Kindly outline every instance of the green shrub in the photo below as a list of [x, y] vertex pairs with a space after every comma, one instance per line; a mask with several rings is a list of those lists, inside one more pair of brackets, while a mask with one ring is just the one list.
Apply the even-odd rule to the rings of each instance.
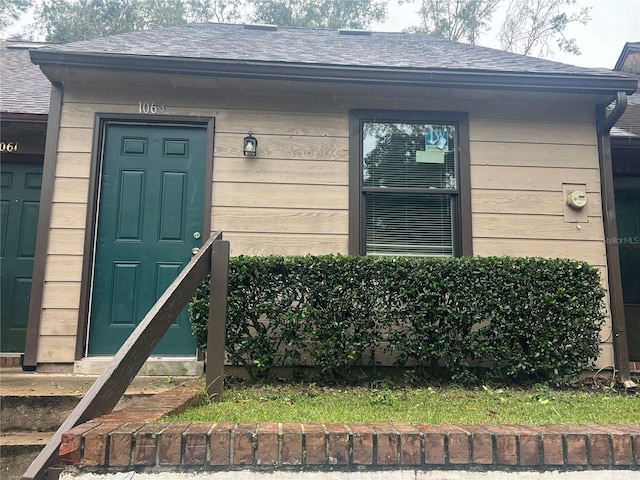
[[[332, 377], [348, 377], [358, 365], [374, 364], [377, 353], [386, 352], [396, 359], [395, 366], [415, 366], [426, 372], [461, 381], [488, 379], [507, 381], [537, 380], [563, 382], [574, 378], [591, 365], [599, 352], [599, 331], [604, 320], [602, 299], [604, 294], [597, 269], [585, 263], [561, 259], [490, 257], [471, 257], [444, 259], [422, 258], [345, 257], [337, 256], [279, 257], [232, 257], [230, 267], [226, 351], [232, 364], [244, 365], [252, 376], [267, 376], [272, 366], [313, 365]], [[205, 350], [208, 309], [208, 280], [199, 289], [190, 305], [190, 315], [198, 347]]]

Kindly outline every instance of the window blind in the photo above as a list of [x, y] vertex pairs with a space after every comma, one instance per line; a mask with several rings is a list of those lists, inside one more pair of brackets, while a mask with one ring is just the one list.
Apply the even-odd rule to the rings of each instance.
[[454, 256], [451, 199], [449, 195], [408, 195], [400, 194], [366, 193], [366, 254], [371, 255], [398, 256]]

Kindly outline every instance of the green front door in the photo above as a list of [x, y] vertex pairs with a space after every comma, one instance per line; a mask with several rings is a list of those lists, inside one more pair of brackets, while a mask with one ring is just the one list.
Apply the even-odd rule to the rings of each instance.
[[[202, 127], [107, 124], [105, 132], [99, 200], [97, 236], [91, 301], [88, 351], [90, 355], [106, 355], [115, 353], [189, 260], [193, 249], [201, 246], [203, 231], [203, 210], [205, 185], [206, 129]], [[195, 355], [195, 345], [185, 307], [154, 352], [161, 355]]]
[[0, 247], [1, 297], [1, 352], [23, 352], [24, 348], [31, 288], [31, 284], [36, 238], [42, 175], [42, 163], [15, 163], [2, 163], [0, 177], [0, 227], [1, 243]]

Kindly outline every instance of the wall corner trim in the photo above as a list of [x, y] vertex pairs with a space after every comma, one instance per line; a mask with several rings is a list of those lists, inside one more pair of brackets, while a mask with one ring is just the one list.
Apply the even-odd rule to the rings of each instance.
[[617, 238], [617, 227], [614, 192], [610, 129], [626, 108], [626, 95], [623, 91], [618, 94], [616, 107], [611, 114], [607, 117], [605, 105], [596, 106], [596, 119], [601, 192], [602, 212], [603, 218], [610, 304], [615, 365], [621, 381], [625, 382], [630, 380], [629, 355], [626, 330], [619, 251], [617, 243], [606, 240]]
[[54, 82], [51, 89], [50, 103], [46, 137], [43, 171], [43, 177], [37, 231], [37, 237], [34, 258], [34, 268], [32, 278], [32, 285], [29, 309], [23, 366], [23, 370], [33, 370], [37, 365], [37, 355], [43, 296], [48, 241], [50, 228], [55, 173], [56, 169], [58, 143], [63, 95], [63, 85]]

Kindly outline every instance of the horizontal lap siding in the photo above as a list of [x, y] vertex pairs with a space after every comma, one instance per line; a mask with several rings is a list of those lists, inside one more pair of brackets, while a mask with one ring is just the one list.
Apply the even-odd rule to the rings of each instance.
[[[231, 255], [347, 253], [348, 221], [348, 117], [344, 114], [305, 114], [289, 112], [226, 110], [216, 116], [216, 131], [214, 155], [212, 229], [221, 230], [231, 242]], [[250, 129], [258, 140], [258, 154], [256, 158], [244, 157], [242, 153], [242, 139]]]
[[[471, 115], [470, 124], [471, 173], [474, 253], [480, 255], [504, 255], [506, 247], [510, 255], [556, 257], [561, 252], [572, 258], [584, 258], [598, 267], [606, 264], [600, 194], [600, 178], [598, 165], [597, 138], [593, 122], [561, 121], [563, 109], [558, 106], [556, 115], [546, 122], [502, 120]], [[585, 184], [589, 201], [587, 206], [588, 222], [577, 227], [576, 223], [565, 222], [563, 184]]]
[[[232, 254], [322, 254], [347, 251], [348, 213], [348, 112], [329, 113], [337, 107], [319, 101], [293, 102], [285, 97], [267, 102], [259, 109], [251, 109], [240, 101], [240, 108], [228, 108], [239, 99], [223, 97], [203, 102], [204, 96], [182, 91], [172, 100], [167, 98], [165, 115], [213, 117], [215, 121], [213, 192], [211, 216], [212, 230], [222, 230], [232, 246]], [[82, 260], [93, 136], [96, 113], [137, 113], [139, 99], [153, 97], [153, 90], [118, 92], [119, 104], [115, 104], [108, 98], [101, 100], [91, 91], [73, 88], [66, 91], [62, 112], [45, 282], [38, 363], [66, 363], [74, 361], [75, 340], [78, 318]], [[245, 158], [242, 153], [242, 140], [250, 129], [258, 140], [258, 158]], [[214, 106], [207, 108], [201, 106], [208, 103]], [[319, 110], [326, 113], [310, 113]]]
[[[215, 131], [211, 221], [211, 230], [222, 230], [231, 243], [232, 255], [346, 253], [348, 249], [348, 199], [349, 109], [376, 109], [468, 112], [470, 116], [470, 140], [474, 255], [565, 257], [585, 260], [606, 272], [597, 153], [593, 108], [536, 95], [503, 101], [485, 100], [483, 92], [406, 90], [398, 96], [382, 93], [381, 87], [364, 87], [347, 95], [313, 95], [284, 91], [259, 96], [260, 88], [246, 88], [242, 94], [213, 90], [154, 88], [120, 88], [116, 91], [83, 86], [66, 89], [62, 114], [43, 303], [39, 362], [73, 362], [79, 303], [80, 282], [93, 135], [96, 113], [137, 114], [139, 100], [162, 99], [166, 104], [165, 115], [215, 117]], [[564, 223], [562, 183], [585, 183], [588, 191], [588, 223], [579, 231], [573, 223]], [[242, 156], [242, 139], [250, 130], [258, 140], [258, 157], [250, 158]], [[601, 335], [606, 342], [602, 358], [606, 362], [610, 357], [610, 328]]]
[[[227, 225], [227, 231], [240, 232], [249, 228], [256, 232], [296, 234], [297, 233], [335, 235], [347, 235], [347, 225], [348, 213], [343, 210], [301, 210], [282, 208], [247, 208], [228, 206], [214, 206], [212, 216], [216, 221]], [[302, 233], [301, 226], [305, 226]]]
[[[502, 119], [498, 117], [485, 118], [480, 111], [470, 116], [470, 143], [474, 254], [482, 256], [501, 255], [575, 259], [585, 261], [599, 268], [604, 288], [608, 285], [600, 190], [600, 180], [596, 134], [594, 121], [561, 121], [568, 117], [561, 106], [557, 106], [556, 112], [545, 121], [516, 121], [512, 118]], [[565, 199], [563, 193], [563, 184], [586, 184], [588, 199], [587, 210], [588, 222], [579, 224], [564, 221]], [[607, 318], [600, 335], [602, 352], [597, 362], [600, 367], [613, 365], [613, 352], [607, 294]]]
[[84, 105], [78, 110], [75, 103], [64, 103], [61, 114], [61, 126], [59, 137], [49, 238], [45, 271], [45, 279], [37, 363], [69, 363], [74, 361], [75, 346], [78, 323], [85, 228], [89, 187], [89, 179], [92, 155], [93, 130], [96, 105]]
[[46, 263], [38, 354], [38, 363], [73, 363], [74, 357], [79, 307], [87, 203], [89, 187], [89, 178], [93, 132], [93, 118], [87, 119], [80, 125], [65, 125], [66, 105], [63, 105], [55, 178], [47, 259]]

